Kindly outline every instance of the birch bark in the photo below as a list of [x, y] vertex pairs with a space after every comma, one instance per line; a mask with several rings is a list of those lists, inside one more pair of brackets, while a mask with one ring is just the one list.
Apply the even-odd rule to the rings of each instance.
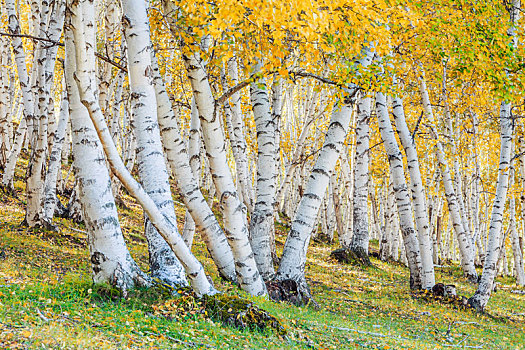
[[[270, 280], [274, 276], [275, 272], [273, 267], [272, 250], [272, 238], [274, 234], [274, 208], [276, 189], [276, 158], [277, 148], [275, 143], [276, 125], [271, 113], [268, 93], [265, 79], [261, 79], [251, 84], [250, 89], [251, 102], [254, 115], [257, 133], [257, 145], [258, 149], [256, 199], [250, 222], [250, 242], [259, 271], [262, 277], [265, 281]], [[257, 73], [259, 68], [255, 68]]]
[[405, 150], [410, 177], [411, 191], [413, 200], [415, 219], [421, 256], [422, 277], [423, 289], [431, 289], [435, 284], [435, 278], [430, 235], [428, 214], [425, 201], [426, 197], [421, 176], [420, 166], [415, 143], [407, 126], [402, 99], [398, 97], [393, 99], [393, 113], [397, 131], [402, 145]]
[[[200, 160], [197, 149], [201, 150], [198, 140], [198, 117], [193, 119], [191, 149], [190, 158], [183, 141], [178, 127], [176, 118], [155, 58], [153, 56], [153, 78], [156, 95], [158, 119], [165, 153], [177, 183], [177, 187], [181, 191], [184, 201], [193, 220], [203, 235], [204, 240], [216, 265], [222, 277], [230, 281], [236, 281], [233, 255], [225, 236], [213, 212], [206, 202], [200, 188], [194, 172], [199, 172]], [[195, 108], [194, 113], [198, 112]]]
[[75, 45], [81, 44], [73, 41], [73, 31], [77, 31], [77, 35], [83, 36], [82, 21], [89, 20], [84, 16], [83, 3], [72, 2], [67, 4], [69, 9], [66, 15], [65, 36], [66, 57], [65, 74], [69, 105], [69, 113], [71, 117], [75, 176], [78, 183], [78, 192], [82, 206], [83, 215], [88, 233], [88, 242], [93, 279], [95, 283], [108, 283], [124, 290], [129, 289], [137, 285], [148, 285], [147, 278], [132, 259], [126, 246], [119, 223], [117, 211], [111, 191], [111, 184], [108, 172], [104, 161], [104, 154], [93, 124], [90, 119], [87, 110], [81, 103], [77, 86], [74, 80], [74, 76], [77, 71]]
[[[157, 104], [155, 90], [153, 83], [153, 71], [151, 59], [152, 46], [150, 37], [149, 22], [146, 10], [146, 3], [142, 0], [121, 0], [123, 15], [122, 21], [127, 45], [127, 58], [134, 131], [137, 142], [137, 162], [139, 177], [144, 189], [153, 200], [163, 216], [172, 222], [176, 221], [168, 174], [163, 154], [157, 115]], [[153, 277], [175, 286], [182, 286], [187, 285], [182, 266], [166, 242], [151, 223], [150, 219], [146, 217], [145, 224], [145, 232], [148, 244], [150, 269]]]
[[26, 131], [31, 134], [30, 129], [28, 132], [28, 126], [32, 126], [34, 114], [34, 99], [32, 91], [30, 89], [30, 82], [26, 65], [26, 57], [21, 38], [17, 35], [21, 33], [14, 0], [6, 0], [5, 5], [8, 18], [8, 32], [15, 35], [11, 40], [12, 49], [17, 69], [19, 83], [23, 98], [24, 116], [23, 120], [21, 121], [17, 130], [17, 136], [7, 161], [2, 181], [3, 187], [12, 187], [12, 182], [14, 174], [16, 163], [23, 144]]
[[[520, 286], [525, 285], [525, 273], [523, 261], [523, 256], [520, 245], [519, 240], [519, 236], [517, 228], [516, 217], [516, 205], [515, 194], [511, 193], [510, 197], [509, 210], [509, 217], [510, 221], [509, 226], [512, 247], [514, 268], [516, 279], [516, 284]], [[509, 188], [512, 188], [514, 184], [515, 168], [513, 164], [511, 163], [509, 184]]]
[[496, 275], [498, 258], [501, 247], [500, 242], [503, 220], [503, 213], [505, 206], [509, 181], [509, 168], [511, 159], [511, 147], [513, 140], [513, 136], [514, 124], [511, 113], [511, 105], [507, 102], [502, 102], [500, 112], [500, 136], [501, 134], [500, 158], [498, 174], [498, 180], [496, 186], [496, 192], [491, 215], [485, 259], [483, 270], [478, 288], [475, 293], [469, 300], [469, 304], [479, 311], [483, 310], [487, 304], [493, 289], [493, 285]]
[[[166, 241], [182, 263], [191, 282], [192, 287], [198, 295], [217, 293], [208, 280], [202, 266], [184, 243], [176, 228], [176, 222], [172, 222], [169, 217], [163, 215], [153, 200], [127, 170], [114, 144], [97, 100], [95, 77], [95, 58], [94, 54], [95, 32], [94, 3], [89, 1], [78, 2], [83, 10], [81, 18], [76, 12], [73, 16], [73, 28], [77, 69], [75, 76], [80, 95], [81, 101], [87, 109], [112, 170], [133, 197], [140, 203], [152, 224]], [[108, 178], [108, 187], [111, 187]], [[84, 32], [79, 31], [83, 28]]]
[[[389, 162], [397, 205], [401, 232], [403, 238], [410, 274], [410, 289], [416, 289], [427, 288], [428, 282], [422, 272], [421, 256], [419, 244], [414, 226], [412, 207], [403, 169], [403, 156], [398, 146], [392, 126], [389, 117], [386, 96], [382, 93], [376, 93], [376, 108], [378, 119], [378, 123], [385, 149]], [[432, 258], [430, 253], [430, 259]]]
[[293, 220], [291, 229], [286, 240], [276, 278], [279, 281], [290, 279], [294, 280], [299, 286], [301, 293], [307, 298], [311, 298], [305, 278], [306, 255], [309, 242], [324, 194], [328, 185], [331, 174], [334, 169], [348, 131], [351, 117], [354, 96], [357, 92], [356, 90], [347, 93], [344, 101], [340, 101], [335, 105], [323, 145], [307, 183], [305, 191], [300, 201]]
[[69, 110], [67, 95], [66, 91], [64, 91], [59, 120], [57, 129], [54, 135], [54, 140], [50, 154], [47, 172], [45, 178], [42, 218], [42, 222], [52, 226], [52, 219], [55, 212], [57, 201], [57, 195], [56, 191], [58, 174], [61, 169], [61, 154], [65, 136], [67, 123], [69, 122]]
[[[240, 192], [241, 192], [243, 201], [246, 206], [249, 213], [253, 212], [254, 201], [254, 197], [251, 178], [248, 167], [247, 148], [246, 140], [245, 139], [243, 115], [241, 107], [241, 97], [240, 90], [232, 95], [231, 100], [231, 108], [232, 116], [231, 120], [233, 133], [230, 136], [230, 141], [232, 144], [232, 149], [236, 163], [236, 166]], [[228, 61], [228, 74], [230, 77], [234, 86], [239, 83], [239, 78], [237, 58], [234, 57]]]
[[[200, 117], [204, 143], [210, 168], [224, 218], [225, 233], [230, 245], [235, 261], [237, 276], [242, 289], [253, 295], [267, 295], [266, 287], [257, 267], [248, 237], [248, 231], [241, 203], [237, 194], [236, 188], [228, 165], [225, 144], [225, 139], [218, 114], [218, 107], [213, 96], [204, 63], [198, 53], [184, 53], [182, 56], [191, 85]], [[175, 5], [168, 1], [162, 1], [170, 28], [176, 36], [178, 29], [171, 17]]]
[[474, 249], [471, 238], [468, 235], [464, 227], [457, 198], [452, 179], [449, 166], [445, 154], [443, 146], [439, 138], [433, 113], [427, 89], [423, 71], [421, 71], [420, 79], [420, 92], [425, 113], [430, 123], [432, 137], [437, 141], [436, 146], [436, 155], [441, 168], [442, 179], [448, 206], [450, 219], [459, 244], [462, 268], [465, 276], [471, 283], [476, 283], [478, 278], [474, 263]]
[[[353, 203], [353, 232], [348, 247], [344, 247], [355, 255], [355, 257], [366, 265], [371, 265], [368, 255], [369, 242], [370, 238], [368, 218], [368, 199], [369, 167], [369, 127], [371, 112], [371, 97], [363, 97], [358, 104], [358, 111], [356, 121], [356, 147], [354, 165], [355, 163], [354, 174]], [[342, 241], [344, 242], [348, 240], [345, 236]]]

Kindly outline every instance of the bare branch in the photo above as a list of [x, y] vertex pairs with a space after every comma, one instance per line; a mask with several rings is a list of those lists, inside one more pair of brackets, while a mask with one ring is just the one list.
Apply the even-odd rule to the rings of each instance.
[[[49, 43], [53, 45], [56, 45], [60, 47], [64, 47], [64, 43], [59, 42], [51, 39], [45, 38], [37, 37], [27, 34], [15, 34], [0, 32], [0, 36], [16, 37], [27, 38], [36, 41], [40, 41]], [[100, 59], [127, 73], [128, 72], [126, 67], [114, 61], [108, 57], [96, 52], [95, 51], [95, 56]]]

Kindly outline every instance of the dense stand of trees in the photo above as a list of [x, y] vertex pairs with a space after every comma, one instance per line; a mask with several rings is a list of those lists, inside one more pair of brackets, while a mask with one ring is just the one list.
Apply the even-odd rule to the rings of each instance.
[[[517, 284], [524, 285], [525, 171], [523, 108], [523, 25], [520, 1], [459, 4], [439, 1], [396, 3], [385, 1], [317, 1], [301, 3], [235, 1], [99, 0], [2, 0], [0, 20], [0, 164], [3, 191], [26, 198], [25, 226], [54, 229], [53, 216], [66, 216], [86, 224], [93, 281], [109, 283], [123, 290], [162, 281], [173, 286], [191, 286], [198, 295], [217, 293], [191, 249], [194, 239], [203, 239], [221, 276], [253, 295], [266, 296], [268, 284], [295, 285], [303, 301], [311, 299], [305, 269], [310, 239], [320, 233], [340, 243], [341, 251], [357, 263], [370, 264], [369, 240], [378, 239], [382, 261], [399, 261], [409, 268], [411, 290], [430, 289], [437, 284], [433, 266], [460, 261], [465, 278], [479, 287], [468, 303], [480, 311], [487, 305], [497, 273], [514, 274]], [[149, 272], [141, 271], [126, 247], [117, 213], [125, 189], [144, 209], [144, 230], [149, 250]], [[14, 193], [14, 174], [22, 154], [27, 154], [25, 194]], [[275, 223], [289, 218], [291, 225], [281, 256], [275, 250]], [[174, 193], [180, 194], [187, 209], [183, 231], [178, 230], [173, 200]], [[211, 209], [216, 201], [222, 217], [220, 221]]]

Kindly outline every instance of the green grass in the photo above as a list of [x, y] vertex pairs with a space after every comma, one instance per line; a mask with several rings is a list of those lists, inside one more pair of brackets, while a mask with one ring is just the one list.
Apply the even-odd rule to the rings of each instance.
[[[19, 199], [4, 195], [0, 203], [0, 348], [43, 348], [116, 349], [129, 348], [306, 349], [338, 349], [359, 348], [382, 349], [429, 349], [467, 346], [488, 349], [525, 349], [525, 296], [511, 293], [514, 281], [510, 278], [500, 279], [501, 288], [491, 299], [487, 309], [489, 316], [455, 309], [451, 306], [421, 301], [411, 297], [408, 288], [408, 272], [405, 267], [372, 259], [375, 268], [363, 268], [339, 264], [328, 257], [335, 246], [311, 242], [307, 267], [307, 277], [319, 309], [312, 306], [302, 308], [248, 296], [237, 288], [219, 280], [211, 259], [202, 242], [197, 239], [193, 250], [214, 280], [215, 286], [223, 292], [248, 298], [281, 320], [289, 333], [284, 337], [271, 332], [241, 331], [198, 315], [169, 320], [156, 314], [152, 306], [167, 301], [164, 295], [146, 290], [132, 291], [127, 299], [113, 298], [91, 284], [85, 229], [65, 219], [57, 220], [60, 233], [26, 229], [18, 226], [25, 213]], [[147, 271], [147, 247], [142, 234], [142, 214], [139, 207], [126, 197], [129, 210], [121, 210], [121, 223], [131, 253], [142, 268]], [[459, 294], [469, 296], [474, 292], [474, 286], [467, 284], [457, 266], [437, 269], [437, 281], [456, 284]], [[287, 226], [279, 225], [277, 248], [282, 250]], [[185, 209], [177, 206], [177, 215], [182, 218]]]

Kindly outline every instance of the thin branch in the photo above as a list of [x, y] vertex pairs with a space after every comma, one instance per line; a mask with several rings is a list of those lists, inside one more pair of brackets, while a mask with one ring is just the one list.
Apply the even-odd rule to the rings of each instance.
[[[253, 76], [245, 80], [232, 87], [225, 92], [217, 100], [217, 104], [222, 104], [229, 98], [234, 94], [250, 84], [253, 80], [261, 78], [260, 76]], [[303, 78], [312, 78], [318, 80], [323, 83], [337, 86], [343, 88], [347, 86], [318, 75], [312, 73], [300, 71], [290, 71], [289, 73], [291, 76]], [[276, 73], [275, 71], [271, 71], [266, 74], [269, 75]]]
[[253, 78], [252, 78], [245, 80], [230, 88], [220, 97], [216, 100], [218, 104], [222, 104], [234, 94], [250, 84], [252, 82]]
[[298, 71], [296, 72], [290, 72], [291, 75], [302, 77], [312, 78], [320, 81], [326, 84], [333, 85], [340, 87], [347, 87], [337, 82], [336, 82], [324, 77], [311, 73], [307, 72]]
[[108, 57], [95, 52], [95, 56], [98, 58], [119, 69], [126, 73], [128, 73], [128, 71], [126, 67], [112, 60]]
[[[64, 43], [59, 42], [51, 39], [45, 38], [37, 37], [27, 34], [14, 34], [2, 32], [0, 32], [1, 37], [2, 36], [15, 37], [27, 38], [36, 41], [41, 41], [56, 45], [60, 47], [64, 47]], [[127, 73], [128, 72], [126, 67], [114, 61], [108, 57], [101, 54], [97, 52], [95, 52], [95, 56], [100, 59]]]
[[412, 141], [416, 142], [415, 141], [415, 138], [417, 134], [424, 112], [422, 111], [417, 121], [416, 125], [412, 134]]

